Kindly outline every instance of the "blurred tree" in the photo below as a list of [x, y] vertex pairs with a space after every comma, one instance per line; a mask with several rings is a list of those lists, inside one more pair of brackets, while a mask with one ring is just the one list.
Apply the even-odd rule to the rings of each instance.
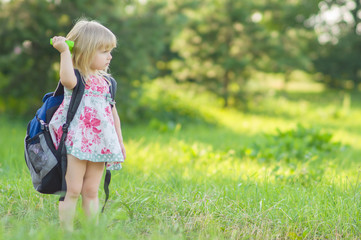
[[251, 35], [248, 34], [251, 29], [258, 26], [249, 22], [252, 5], [250, 1], [212, 0], [205, 1], [196, 1], [196, 5], [191, 8], [183, 9], [182, 13], [186, 16], [188, 21], [178, 37], [174, 38], [171, 48], [173, 51], [177, 52], [180, 58], [172, 60], [170, 64], [176, 78], [180, 81], [194, 81], [204, 85], [210, 90], [220, 96], [224, 99], [224, 106], [228, 106], [231, 84], [237, 83], [236, 90], [243, 83], [247, 65], [252, 61], [254, 57], [249, 50], [252, 43]]
[[168, 29], [165, 18], [159, 13], [164, 3], [152, 1], [142, 3], [141, 1], [128, 1], [125, 5], [116, 4], [117, 9], [114, 13], [114, 16], [107, 21], [107, 26], [114, 31], [118, 38], [118, 46], [113, 55], [113, 59], [111, 65], [111, 73], [116, 76], [119, 83], [118, 102], [120, 107], [117, 111], [128, 121], [134, 121], [142, 116], [142, 106], [139, 106], [139, 99], [142, 94], [142, 90], [141, 86], [143, 82], [150, 81], [158, 76], [159, 72], [156, 66], [157, 62], [163, 57], [163, 54], [166, 50]]
[[[361, 0], [327, 0], [321, 2], [321, 11], [319, 15], [315, 16], [313, 23], [320, 36], [321, 45], [319, 47], [319, 54], [313, 57], [314, 64], [317, 71], [323, 74], [322, 80], [331, 87], [336, 88], [358, 88], [361, 82], [361, 63], [360, 59], [361, 53]], [[328, 16], [330, 15], [334, 17], [331, 20]]]
[[299, 69], [309, 71], [313, 69], [309, 50], [316, 37], [312, 27], [306, 28], [305, 21], [312, 15], [318, 12], [318, 0], [298, 1], [267, 1], [263, 0], [253, 1], [218, 0], [207, 0], [205, 1], [194, 1], [198, 4], [192, 8], [182, 9], [182, 13], [187, 17], [187, 22], [178, 37], [173, 39], [172, 50], [178, 53], [179, 58], [172, 60], [170, 65], [175, 77], [180, 81], [194, 81], [204, 85], [210, 90], [223, 98], [225, 108], [229, 103], [229, 99], [237, 100], [242, 99], [244, 94], [243, 86], [253, 70], [269, 72], [284, 72], [286, 77], [295, 69]]
[[10, 110], [15, 113], [32, 113], [40, 104], [41, 97], [44, 93], [54, 89], [58, 80], [59, 56], [49, 43], [49, 39], [55, 35], [66, 35], [75, 21], [81, 17], [97, 20], [111, 29], [118, 37], [118, 48], [114, 51], [111, 71], [118, 81], [119, 92], [117, 96], [120, 108], [120, 113], [131, 119], [133, 106], [138, 94], [137, 88], [142, 80], [151, 79], [158, 73], [155, 65], [163, 50], [164, 20], [157, 13], [159, 6], [155, 4], [143, 4], [139, 1], [123, 1], [107, 0], [103, 1], [87, 0], [52, 0], [30, 0], [26, 1], [18, 0], [7, 2], [1, 2], [0, 23], [0, 111]]
[[1, 102], [2, 108], [11, 109], [17, 112], [23, 112], [36, 101], [33, 96], [45, 92], [51, 85], [55, 86], [55, 75], [52, 64], [54, 61], [55, 56], [49, 46], [49, 37], [56, 32], [61, 32], [65, 25], [71, 23], [67, 15], [61, 15], [54, 11], [57, 7], [55, 3], [51, 2], [30, 0], [32, 1], [12, 1], [1, 4], [0, 19], [0, 53], [1, 83], [0, 90]]
[[[49, 38], [55, 35], [65, 35], [71, 28], [75, 20], [81, 17], [97, 20], [109, 27], [118, 37], [118, 46], [113, 55], [111, 70], [119, 83], [118, 100], [119, 111], [124, 119], [135, 120], [141, 116], [144, 109], [138, 101], [141, 95], [142, 83], [167, 74], [180, 82], [196, 82], [221, 97], [225, 106], [232, 104], [244, 104], [248, 94], [243, 87], [254, 71], [284, 73], [286, 82], [290, 73], [297, 69], [311, 72], [315, 69], [327, 76], [328, 84], [341, 83], [336, 79], [352, 79], [355, 84], [359, 84], [361, 76], [359, 56], [361, 27], [360, 18], [360, 0], [286, 0], [246, 0], [242, 1], [232, 0], [122, 0], [106, 0], [102, 1], [88, 0], [13, 0], [0, 2], [0, 112], [11, 109], [15, 113], [32, 113], [40, 104], [40, 98], [44, 93], [53, 89], [58, 79], [59, 55], [49, 44]], [[351, 21], [341, 20], [321, 32], [317, 26], [326, 25], [319, 16], [334, 6], [341, 8], [347, 7]], [[334, 34], [326, 44], [320, 45], [318, 41], [328, 30], [329, 35]], [[339, 31], [335, 35], [333, 26], [338, 26]]]
[[314, 55], [314, 49], [317, 48], [317, 37], [313, 27], [306, 24], [307, 20], [319, 11], [318, 5], [321, 0], [308, 0], [304, 1], [298, 0], [293, 1], [260, 1], [257, 7], [262, 15], [258, 22], [265, 27], [267, 33], [263, 58], [257, 62], [257, 68], [265, 72], [277, 72], [284, 73], [285, 83], [288, 83], [291, 72], [295, 70], [302, 70], [308, 72], [313, 71], [313, 65], [310, 56]]

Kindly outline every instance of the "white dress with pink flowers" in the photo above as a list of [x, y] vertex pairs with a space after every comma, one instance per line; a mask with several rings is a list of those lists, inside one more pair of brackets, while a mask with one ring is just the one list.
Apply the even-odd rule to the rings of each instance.
[[[117, 170], [121, 169], [121, 164], [124, 160], [114, 125], [114, 121], [110, 104], [112, 100], [109, 90], [109, 86], [105, 79], [95, 76], [91, 76], [87, 81], [84, 93], [78, 109], [69, 127], [67, 139], [65, 143], [68, 155], [70, 154], [82, 160], [86, 160], [94, 162], [107, 162], [107, 170]], [[66, 116], [72, 94], [72, 90], [64, 89], [64, 99], [49, 124], [50, 134], [57, 149], [62, 133], [62, 126], [66, 120]]]

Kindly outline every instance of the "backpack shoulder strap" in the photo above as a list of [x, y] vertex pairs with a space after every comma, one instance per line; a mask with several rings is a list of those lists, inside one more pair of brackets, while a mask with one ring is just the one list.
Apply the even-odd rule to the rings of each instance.
[[[71, 99], [69, 110], [73, 109], [76, 112], [77, 109], [83, 94], [85, 87], [83, 83], [83, 79], [80, 73], [77, 69], [74, 69], [74, 73], [75, 73], [77, 79], [77, 83], [73, 90], [72, 97], [72, 101]], [[64, 95], [64, 87], [59, 79], [58, 85], [53, 93], [53, 97], [54, 96]], [[74, 98], [80, 98], [76, 100]]]
[[[104, 180], [104, 185], [105, 199], [104, 204], [101, 211], [103, 213], [107, 202], [109, 198], [109, 186], [111, 179], [111, 172], [110, 170], [106, 170], [106, 172]], [[117, 83], [114, 78], [113, 78], [110, 76], [105, 76], [105, 77], [110, 83], [109, 90], [113, 101], [115, 104], [115, 99], [117, 87]], [[114, 107], [113, 103], [111, 106]]]
[[110, 88], [111, 92], [110, 90], [113, 100], [115, 100], [116, 93], [117, 89], [117, 83], [114, 78], [110, 77], [111, 84]]
[[83, 82], [83, 78], [80, 73], [77, 69], [74, 69], [75, 74], [77, 79], [77, 83], [75, 87], [74, 86], [73, 91], [67, 114], [66, 122], [68, 125], [72, 121], [79, 106], [81, 100], [84, 93], [85, 87]]
[[[73, 91], [71, 99], [67, 113], [66, 122], [62, 127], [63, 131], [63, 132], [58, 148], [61, 154], [61, 160], [60, 165], [61, 163], [62, 188], [62, 192], [66, 192], [66, 183], [65, 178], [67, 166], [67, 156], [65, 144], [65, 141], [67, 137], [68, 129], [70, 123], [73, 119], [78, 108], [81, 100], [84, 93], [85, 87], [82, 79], [83, 79], [79, 71], [75, 69], [74, 71], [77, 79], [77, 83], [75, 87], [74, 86]], [[64, 88], [59, 81], [59, 83], [57, 89], [59, 88], [63, 90], [64, 92]], [[65, 196], [65, 195], [60, 197], [59, 201], [63, 201]]]
[[104, 204], [101, 211], [103, 213], [107, 202], [109, 198], [109, 186], [111, 179], [111, 172], [110, 170], [106, 170], [106, 172], [104, 180], [104, 185], [105, 199]]
[[[109, 76], [104, 76], [110, 83], [109, 89], [111, 96], [111, 97], [114, 103], [115, 103], [115, 99], [117, 88], [117, 83], [113, 77]], [[114, 106], [112, 103], [112, 107]]]
[[73, 89], [72, 95], [66, 117], [66, 121], [62, 127], [63, 133], [59, 144], [58, 149], [62, 149], [63, 146], [67, 136], [68, 128], [70, 123], [73, 119], [81, 101], [85, 88], [83, 81], [82, 82], [82, 77], [79, 71], [75, 69], [75, 74], [77, 78], [77, 83], [75, 87]]
[[53, 94], [54, 97], [61, 95], [64, 95], [64, 89], [63, 84], [62, 86], [60, 79], [58, 83], [58, 84]]

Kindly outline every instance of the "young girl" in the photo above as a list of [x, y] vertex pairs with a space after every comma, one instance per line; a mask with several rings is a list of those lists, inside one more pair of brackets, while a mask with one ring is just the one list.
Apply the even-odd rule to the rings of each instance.
[[[80, 195], [82, 196], [82, 206], [87, 216], [95, 216], [98, 211], [98, 190], [104, 170], [104, 163], [107, 162], [107, 169], [114, 170], [119, 170], [125, 158], [125, 153], [119, 117], [115, 105], [113, 108], [109, 88], [110, 83], [105, 77], [112, 57], [111, 52], [116, 46], [116, 37], [110, 30], [97, 22], [81, 20], [77, 22], [65, 38], [60, 36], [53, 37], [53, 47], [60, 52], [60, 80], [64, 88], [64, 98], [63, 102], [55, 113], [49, 125], [54, 143], [58, 146], [62, 133], [62, 126], [65, 122], [73, 88], [77, 85], [77, 79], [74, 73], [74, 68], [79, 70], [84, 80], [85, 90], [81, 102], [74, 118], [69, 127], [67, 139], [65, 143], [67, 151], [67, 158], [68, 164], [65, 179], [66, 179], [67, 189], [64, 201], [59, 201], [59, 216], [61, 224], [66, 230], [72, 230], [77, 201]], [[67, 39], [75, 42], [72, 55], [65, 41]]]

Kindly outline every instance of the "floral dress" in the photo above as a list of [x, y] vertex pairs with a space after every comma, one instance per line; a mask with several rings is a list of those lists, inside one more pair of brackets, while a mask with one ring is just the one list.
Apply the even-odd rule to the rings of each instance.
[[[67, 137], [65, 144], [68, 153], [82, 160], [86, 160], [94, 162], [107, 162], [107, 170], [117, 170], [121, 169], [121, 164], [124, 160], [116, 131], [115, 132], [114, 121], [110, 104], [112, 100], [109, 90], [109, 86], [106, 80], [97, 76], [91, 76], [86, 82], [84, 94], [74, 118], [70, 124]], [[62, 103], [54, 114], [49, 124], [50, 131], [55, 147], [58, 148], [62, 133], [62, 126], [66, 121], [66, 116], [69, 106], [72, 93], [72, 90], [64, 88], [64, 99]]]

